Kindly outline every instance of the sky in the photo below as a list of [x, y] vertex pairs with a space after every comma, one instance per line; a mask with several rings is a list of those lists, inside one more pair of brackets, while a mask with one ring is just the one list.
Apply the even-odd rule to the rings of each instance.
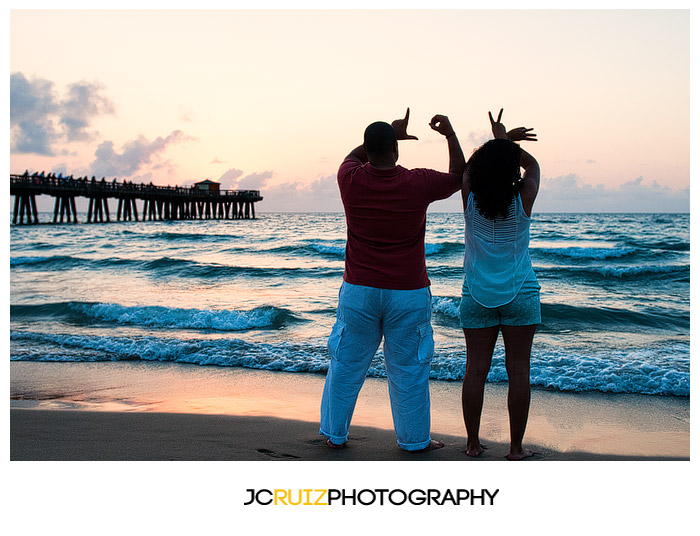
[[[427, 125], [437, 112], [449, 116], [467, 156], [490, 137], [488, 114], [502, 108], [505, 127], [534, 127], [539, 141], [522, 143], [540, 162], [542, 181], [535, 212], [689, 212], [690, 202], [690, 10], [297, 10], [11, 10], [10, 21], [10, 173], [41, 171], [122, 179], [164, 185], [187, 185], [207, 178], [221, 182], [223, 188], [259, 188], [264, 198], [257, 211], [342, 211], [335, 180], [339, 163], [361, 141], [364, 128], [373, 121], [399, 119], [410, 106], [409, 132], [420, 140], [401, 142], [399, 164], [406, 166], [448, 170], [446, 141]], [[432, 206], [435, 211], [460, 211], [459, 194]]]

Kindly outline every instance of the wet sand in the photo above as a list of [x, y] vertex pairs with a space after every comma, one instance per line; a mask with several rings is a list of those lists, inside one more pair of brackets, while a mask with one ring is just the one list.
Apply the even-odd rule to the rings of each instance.
[[[508, 427], [505, 403], [507, 385], [488, 384], [482, 421], [482, 440], [489, 449], [476, 460], [463, 455], [466, 445], [460, 408], [460, 384], [453, 382], [431, 382], [432, 436], [445, 442], [444, 449], [420, 454], [408, 454], [396, 447], [385, 380], [368, 378], [358, 401], [347, 449], [329, 450], [318, 433], [318, 406], [324, 378], [320, 375], [166, 364], [102, 363], [40, 363], [12, 362], [11, 373], [10, 460], [193, 460], [400, 461], [423, 460], [466, 461], [503, 461], [508, 451]], [[568, 460], [687, 460], [690, 456], [690, 399], [636, 395], [589, 393], [565, 393], [533, 389], [531, 412], [524, 444], [538, 454], [529, 461]]]

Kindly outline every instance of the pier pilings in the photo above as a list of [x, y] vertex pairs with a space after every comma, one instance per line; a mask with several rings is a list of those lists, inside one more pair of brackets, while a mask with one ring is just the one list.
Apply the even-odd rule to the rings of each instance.
[[26, 219], [26, 223], [30, 224], [34, 223], [38, 223], [38, 213], [36, 205], [35, 195], [25, 192], [16, 194], [15, 199], [13, 217], [13, 223], [18, 224], [16, 223], [24, 224]]

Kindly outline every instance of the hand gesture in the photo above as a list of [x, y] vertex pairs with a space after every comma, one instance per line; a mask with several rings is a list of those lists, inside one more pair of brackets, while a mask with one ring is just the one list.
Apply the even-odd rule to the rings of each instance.
[[447, 116], [442, 115], [438, 114], [433, 117], [430, 122], [429, 125], [432, 129], [447, 137], [453, 135], [454, 131], [449, 120]]
[[410, 109], [408, 107], [404, 118], [395, 120], [390, 124], [394, 129], [396, 133], [397, 140], [418, 140], [417, 136], [409, 135], [407, 133], [407, 125], [408, 125]]
[[506, 136], [510, 140], [515, 142], [518, 141], [537, 141], [536, 134], [532, 132], [533, 128], [518, 127], [507, 132]]
[[495, 122], [490, 111], [488, 113], [491, 125], [492, 132], [495, 139], [508, 139], [505, 127], [501, 122], [502, 112], [503, 114], [503, 107], [499, 113], [498, 117]]
[[520, 141], [537, 141], [536, 134], [532, 132], [533, 128], [519, 127], [506, 132], [505, 127], [501, 122], [501, 120], [503, 109], [501, 109], [496, 121], [494, 121], [491, 113], [489, 110], [489, 117], [494, 138], [508, 139], [513, 142]]

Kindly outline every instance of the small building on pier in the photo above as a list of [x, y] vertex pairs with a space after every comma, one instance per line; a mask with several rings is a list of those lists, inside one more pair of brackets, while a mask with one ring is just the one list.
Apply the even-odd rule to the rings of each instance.
[[205, 191], [210, 193], [214, 193], [218, 194], [220, 191], [220, 183], [208, 179], [201, 181], [194, 184], [195, 188], [201, 191]]

